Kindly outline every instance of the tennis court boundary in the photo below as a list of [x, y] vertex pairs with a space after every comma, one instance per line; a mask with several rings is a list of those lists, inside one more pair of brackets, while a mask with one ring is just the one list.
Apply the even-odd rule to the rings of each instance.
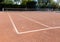
[[50, 30], [59, 29], [60, 29], [60, 26], [54, 27], [47, 27], [43, 29], [32, 30], [23, 32], [20, 32], [18, 31], [16, 26], [13, 21], [11, 17], [8, 13], [7, 11], [7, 13], [9, 18], [12, 24], [12, 26], [13, 26], [16, 33], [17, 34], [24, 34], [37, 32]]

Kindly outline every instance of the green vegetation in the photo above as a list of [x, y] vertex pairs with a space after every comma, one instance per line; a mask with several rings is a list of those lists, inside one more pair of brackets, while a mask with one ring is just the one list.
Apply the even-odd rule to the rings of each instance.
[[14, 3], [10, 0], [4, 0], [3, 3], [4, 4], [12, 4]]
[[0, 0], [0, 2], [3, 2], [5, 0]]
[[54, 2], [53, 0], [48, 0], [46, 1], [42, 0], [38, 0], [38, 4], [37, 6], [37, 2], [32, 0], [22, 0], [22, 1], [21, 5], [13, 4], [12, 0], [0, 0], [0, 5], [1, 3], [5, 6], [3, 7], [7, 7], [20, 8], [27, 8], [25, 7], [30, 8], [37, 8], [35, 7], [42, 8], [55, 8], [53, 9], [58, 8], [60, 8], [59, 4]]
[[36, 8], [36, 2], [34, 1], [28, 1], [26, 4], [27, 8]]
[[4, 0], [4, 2], [2, 3], [7, 4], [12, 4], [14, 3], [10, 0]]

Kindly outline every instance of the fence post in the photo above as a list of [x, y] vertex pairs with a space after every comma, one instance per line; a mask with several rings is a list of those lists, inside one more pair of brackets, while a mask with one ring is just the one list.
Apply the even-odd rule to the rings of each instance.
[[2, 11], [4, 11], [4, 8], [2, 8]]

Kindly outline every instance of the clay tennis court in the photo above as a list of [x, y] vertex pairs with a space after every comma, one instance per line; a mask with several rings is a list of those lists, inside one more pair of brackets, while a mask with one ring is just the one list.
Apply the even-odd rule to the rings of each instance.
[[21, 12], [17, 11], [19, 12], [14, 11], [16, 12], [12, 11], [14, 12], [0, 12], [0, 42], [60, 42], [60, 13], [48, 11], [49, 12], [45, 11], [46, 12], [39, 11], [41, 12], [37, 11], [32, 11], [28, 12], [30, 11], [26, 11], [22, 12], [24, 11]]

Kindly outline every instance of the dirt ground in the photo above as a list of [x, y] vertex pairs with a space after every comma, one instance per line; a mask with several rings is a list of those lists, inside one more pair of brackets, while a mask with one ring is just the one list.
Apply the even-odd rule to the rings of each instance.
[[45, 12], [39, 11], [20, 11], [22, 12], [16, 11], [9, 11], [11, 12], [6, 11], [4, 12], [0, 12], [0, 42], [60, 42], [60, 13], [56, 12], [46, 11]]

